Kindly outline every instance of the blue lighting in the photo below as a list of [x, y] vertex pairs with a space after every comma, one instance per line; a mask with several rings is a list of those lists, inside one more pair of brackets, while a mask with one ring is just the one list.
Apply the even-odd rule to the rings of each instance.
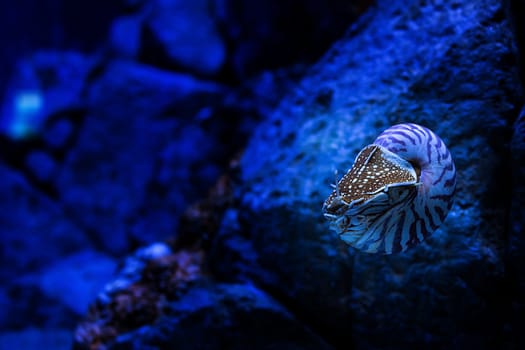
[[7, 107], [3, 116], [2, 115], [1, 131], [14, 140], [18, 140], [33, 136], [37, 132], [41, 125], [42, 121], [42, 112], [44, 105], [44, 100], [42, 94], [37, 90], [20, 90], [22, 91], [15, 92], [12, 97], [6, 101]]

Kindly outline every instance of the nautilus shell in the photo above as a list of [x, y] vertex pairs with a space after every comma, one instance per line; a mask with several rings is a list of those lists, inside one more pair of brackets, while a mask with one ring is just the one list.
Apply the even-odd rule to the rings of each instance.
[[420, 243], [437, 229], [442, 223], [451, 207], [456, 185], [456, 169], [450, 153], [443, 141], [430, 130], [420, 125], [407, 123], [393, 126], [381, 133], [373, 143], [367, 146], [358, 154], [352, 167], [341, 179], [323, 205], [323, 213], [330, 223], [330, 228], [336, 232], [343, 241], [359, 250], [371, 253], [389, 254], [404, 251]]

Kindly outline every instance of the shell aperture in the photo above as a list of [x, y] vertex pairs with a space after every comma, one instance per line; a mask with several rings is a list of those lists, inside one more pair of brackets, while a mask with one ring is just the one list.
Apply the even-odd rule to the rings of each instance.
[[367, 146], [358, 154], [352, 167], [341, 179], [323, 205], [323, 213], [330, 223], [330, 229], [334, 230], [344, 242], [360, 250], [371, 253], [389, 254], [404, 251], [420, 243], [440, 226], [451, 206], [455, 191], [456, 177], [455, 167], [450, 153], [441, 139], [430, 130], [417, 124], [399, 124], [389, 128], [379, 135], [373, 144]]

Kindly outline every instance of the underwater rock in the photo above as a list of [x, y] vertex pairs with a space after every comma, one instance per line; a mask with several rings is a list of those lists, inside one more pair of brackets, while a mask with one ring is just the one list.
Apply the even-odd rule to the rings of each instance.
[[232, 184], [229, 178], [224, 174], [210, 192], [209, 196], [187, 208], [181, 224], [181, 233], [168, 243], [156, 243], [140, 249], [125, 259], [114, 279], [108, 283], [90, 308], [85, 320], [79, 324], [75, 333], [75, 349], [106, 349], [144, 348], [155, 345], [158, 349], [181, 348], [257, 348], [267, 349], [270, 344], [279, 348], [318, 349], [332, 348], [309, 330], [271, 297], [251, 284], [227, 284], [216, 281], [210, 275], [214, 273], [213, 267], [208, 264], [207, 252], [211, 243], [224, 239], [216, 236], [220, 227], [220, 217], [231, 218], [230, 222], [234, 225], [235, 215], [229, 214], [223, 215], [225, 208], [232, 205]]
[[42, 269], [35, 277], [39, 287], [47, 297], [59, 301], [73, 311], [78, 315], [82, 315], [87, 312], [89, 304], [94, 301], [98, 293], [101, 289], [110, 279], [115, 273], [117, 265], [114, 259], [106, 255], [98, 253], [94, 251], [82, 251], [69, 256], [63, 257], [58, 261]]
[[[11, 331], [23, 329], [38, 328], [47, 328], [52, 329], [56, 328], [67, 329], [71, 334], [73, 325], [78, 321], [79, 315], [59, 300], [47, 296], [38, 285], [39, 281], [32, 275], [23, 275], [12, 281], [4, 287], [4, 293], [0, 292], [0, 305], [5, 316], [0, 321], [2, 331]], [[67, 293], [66, 289], [63, 293]]]
[[11, 79], [11, 83], [8, 87], [3, 103], [3, 108], [0, 115], [0, 132], [12, 139], [17, 140], [29, 138], [38, 135], [48, 119], [60, 111], [78, 107], [81, 103], [81, 96], [87, 76], [93, 66], [93, 59], [76, 52], [42, 51], [33, 54], [19, 62]]
[[26, 329], [0, 333], [0, 345], [2, 349], [42, 349], [65, 350], [70, 350], [72, 345], [71, 333], [68, 329], [52, 328], [41, 329], [33, 328]]
[[207, 129], [198, 115], [208, 111], [219, 102], [224, 89], [217, 84], [200, 81], [188, 75], [169, 73], [148, 66], [114, 60], [94, 80], [87, 93], [87, 111], [73, 147], [69, 150], [55, 183], [60, 199], [74, 218], [92, 232], [95, 243], [99, 248], [114, 253], [121, 253], [128, 250], [131, 238], [140, 245], [173, 235], [176, 231], [177, 220], [185, 206], [206, 190], [213, 182], [218, 173], [210, 159], [221, 159], [222, 148], [215, 128]]
[[54, 151], [59, 151], [67, 149], [68, 143], [72, 140], [76, 130], [75, 115], [74, 113], [66, 113], [60, 117], [62, 118], [57, 118], [49, 122], [43, 130], [43, 134], [42, 137], [46, 146], [50, 149]]
[[373, 1], [367, 0], [331, 0], [327, 1], [311, 0], [302, 1], [290, 0], [244, 1], [240, 0], [212, 0], [214, 13], [231, 49], [230, 63], [239, 78], [245, 77], [264, 69], [271, 69], [301, 62], [311, 62], [325, 52], [332, 43], [341, 36], [347, 28]]
[[[509, 293], [511, 298], [515, 298], [513, 311], [512, 313], [513, 319], [517, 324], [517, 329], [525, 329], [525, 223], [525, 185], [523, 181], [525, 178], [525, 109], [522, 109], [519, 116], [513, 125], [513, 133], [510, 145], [510, 162], [506, 167], [512, 175], [512, 190], [510, 202], [508, 248], [508, 263], [506, 267], [506, 274], [513, 277], [509, 286]], [[521, 341], [524, 346], [525, 342], [519, 331], [512, 334], [515, 340]]]
[[0, 235], [1, 245], [0, 264], [4, 267], [10, 267], [0, 269], [0, 280], [2, 285], [7, 285], [10, 281], [35, 269], [49, 264], [66, 255], [93, 247], [86, 233], [79, 229], [58, 204], [38, 191], [18, 172], [0, 164], [0, 177], [2, 181], [0, 187], [0, 223]]
[[[204, 283], [192, 287], [185, 293], [175, 300], [162, 301], [162, 316], [151, 323], [117, 336], [113, 341], [106, 343], [104, 349], [143, 349], [151, 347], [158, 349], [219, 349], [223, 348], [234, 349], [266, 349], [270, 348], [287, 349], [332, 349], [324, 341], [307, 329], [279, 304], [264, 292], [251, 285], [241, 284], [222, 284]], [[89, 349], [88, 345], [76, 342], [74, 350]]]
[[91, 112], [110, 114], [114, 119], [119, 119], [119, 113], [126, 113], [129, 119], [139, 117], [161, 117], [178, 110], [185, 118], [192, 118], [194, 113], [201, 109], [205, 103], [211, 103], [218, 100], [220, 95], [224, 92], [224, 87], [212, 81], [200, 80], [189, 74], [168, 72], [151, 66], [120, 60], [112, 60], [98, 70], [98, 74], [92, 76], [92, 81], [87, 93], [86, 102]]
[[66, 257], [56, 257], [57, 260], [25, 274], [20, 274], [5, 284], [5, 295], [10, 299], [0, 298], [0, 305], [5, 314], [11, 316], [0, 320], [3, 328], [8, 329], [18, 329], [22, 327], [55, 327], [68, 328], [71, 333], [73, 325], [78, 321], [78, 317], [86, 313], [90, 303], [94, 301], [99, 291], [115, 272], [116, 262], [107, 256], [91, 251], [86, 250]]
[[44, 152], [40, 151], [33, 151], [27, 155], [26, 160], [26, 167], [31, 173], [37, 181], [42, 182], [49, 182], [55, 174], [56, 170], [56, 163], [54, 159], [48, 154]]
[[[292, 97], [286, 98], [275, 113], [257, 129], [240, 161], [243, 192], [238, 197], [241, 232], [247, 232], [264, 273], [254, 266], [251, 278], [276, 293], [287, 306], [330, 343], [350, 342], [357, 348], [404, 348], [417, 345], [443, 347], [471, 347], [480, 343], [498, 347], [506, 341], [500, 337], [502, 330], [517, 326], [504, 321], [513, 304], [513, 300], [499, 297], [508, 294], [505, 271], [508, 205], [511, 189], [505, 168], [509, 130], [517, 114], [523, 95], [516, 62], [516, 51], [504, 8], [498, 0], [446, 2], [378, 2], [312, 70]], [[401, 122], [415, 122], [434, 130], [447, 144], [456, 164], [458, 186], [454, 204], [442, 227], [425, 242], [403, 254], [388, 256], [365, 254], [348, 247], [330, 232], [321, 212], [322, 204], [332, 190], [329, 185], [334, 182], [334, 169], [344, 174], [361, 148], [370, 143], [384, 129]], [[222, 265], [219, 257], [212, 263]]]
[[159, 349], [194, 349], [198, 348], [217, 349], [225, 348], [232, 349], [266, 349], [270, 348], [283, 349], [332, 349], [323, 340], [308, 330], [287, 311], [264, 292], [251, 285], [233, 284], [217, 284], [193, 288], [178, 300], [167, 304], [164, 309], [165, 315], [154, 324], [117, 338], [114, 344], [107, 349], [142, 349], [152, 345]]
[[141, 17], [137, 15], [132, 16], [122, 16], [115, 19], [111, 26], [109, 38], [110, 50], [115, 56], [121, 58], [136, 59], [140, 51], [141, 39], [141, 34], [143, 22]]
[[145, 14], [144, 25], [140, 56], [142, 61], [158, 66], [171, 68], [176, 67], [202, 75], [209, 76], [216, 74], [222, 67], [226, 58], [226, 46], [210, 10], [211, 6], [211, 0], [152, 0], [142, 10]]
[[162, 243], [156, 243], [140, 249], [126, 259], [113, 280], [108, 283], [91, 306], [85, 320], [78, 325], [75, 334], [75, 342], [78, 348], [100, 349], [114, 342], [115, 338], [145, 326], [153, 324], [164, 313], [163, 309], [166, 301], [178, 299], [191, 286], [205, 278], [204, 263], [204, 254], [200, 248], [184, 249], [175, 251], [169, 245]]
[[[85, 310], [78, 307], [86, 307], [92, 295], [80, 300], [80, 296], [85, 295], [89, 291], [82, 289], [80, 294], [72, 294], [73, 287], [84, 288], [87, 284], [70, 284], [76, 282], [97, 280], [108, 274], [93, 270], [91, 276], [82, 275], [77, 271], [68, 271], [79, 278], [66, 277], [63, 270], [52, 270], [53, 266], [73, 267], [62, 261], [63, 257], [88, 249], [93, 248], [89, 235], [77, 227], [58, 204], [41, 192], [17, 171], [0, 165], [0, 176], [2, 180], [0, 188], [0, 259], [0, 284], [2, 288], [0, 295], [0, 307], [4, 316], [0, 318], [0, 325], [3, 330], [18, 329], [25, 327], [51, 327], [70, 328]], [[45, 291], [44, 284], [53, 290], [52, 294]], [[99, 261], [91, 259], [87, 263], [96, 265]], [[47, 271], [44, 275], [35, 274], [35, 271]], [[99, 285], [93, 285], [91, 291], [98, 289]], [[43, 278], [47, 278], [47, 282], [52, 283], [44, 283]]]
[[281, 1], [247, 2], [236, 0], [205, 0], [191, 1], [187, 0], [149, 1], [127, 1], [128, 11], [131, 15], [116, 20], [112, 28], [111, 37], [112, 49], [124, 56], [133, 57], [137, 46], [137, 28], [140, 33], [138, 58], [141, 62], [168, 69], [185, 69], [202, 76], [213, 76], [220, 72], [235, 73], [237, 79], [244, 79], [267, 69], [274, 69], [299, 63], [309, 63], [320, 56], [334, 40], [340, 37], [350, 24], [373, 2], [369, 0], [355, 0], [351, 1], [337, 0], [326, 1], [310, 0], [299, 3], [294, 0]]

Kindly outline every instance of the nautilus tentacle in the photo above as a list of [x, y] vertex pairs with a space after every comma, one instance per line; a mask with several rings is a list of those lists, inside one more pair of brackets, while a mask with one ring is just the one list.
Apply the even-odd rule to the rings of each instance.
[[451, 207], [456, 185], [456, 171], [451, 155], [444, 143], [438, 136], [428, 129], [420, 125], [407, 123], [393, 126], [381, 133], [373, 143], [367, 146], [358, 154], [352, 167], [335, 186], [334, 190], [324, 203], [323, 214], [330, 222], [330, 228], [338, 234], [343, 241], [356, 248], [366, 252], [388, 254], [404, 251], [420, 243], [440, 226]]

